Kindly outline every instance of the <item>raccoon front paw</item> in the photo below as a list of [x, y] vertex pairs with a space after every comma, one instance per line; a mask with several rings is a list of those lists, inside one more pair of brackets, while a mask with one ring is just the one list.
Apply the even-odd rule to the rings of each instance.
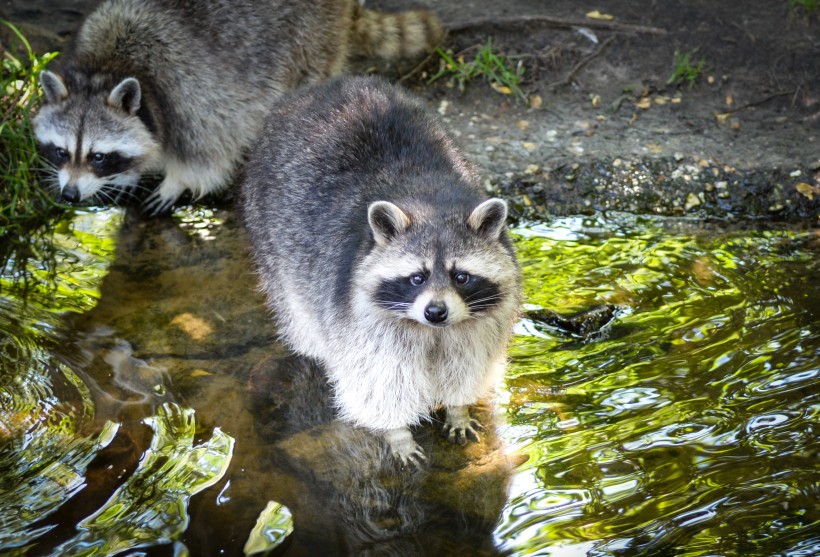
[[150, 216], [154, 217], [169, 211], [179, 196], [177, 192], [163, 187], [164, 182], [146, 198], [143, 204], [143, 211]]
[[427, 458], [424, 452], [419, 445], [415, 442], [409, 429], [405, 428], [398, 428], [384, 432], [384, 436], [390, 448], [393, 457], [399, 461], [404, 468], [410, 468], [416, 470], [422, 468], [427, 462]]
[[451, 443], [456, 443], [462, 446], [466, 445], [468, 439], [477, 442], [480, 440], [479, 432], [484, 431], [484, 427], [476, 420], [470, 417], [469, 413], [468, 406], [462, 406], [448, 407], [446, 411], [446, 419], [442, 429], [443, 433]]

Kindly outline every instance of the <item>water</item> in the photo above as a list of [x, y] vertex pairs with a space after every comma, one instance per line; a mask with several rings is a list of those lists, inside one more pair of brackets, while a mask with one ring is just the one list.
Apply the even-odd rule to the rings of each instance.
[[[181, 209], [170, 219], [145, 220], [121, 209], [79, 212], [55, 226], [55, 236], [37, 251], [49, 255], [4, 274], [0, 302], [0, 555], [101, 555], [121, 549], [125, 555], [240, 555], [271, 550], [274, 555], [782, 555], [820, 555], [818, 416], [820, 412], [820, 239], [815, 232], [754, 227], [726, 229], [703, 223], [622, 215], [555, 219], [514, 229], [525, 278], [526, 305], [511, 351], [511, 366], [494, 405], [482, 404], [475, 412], [488, 429], [481, 443], [455, 448], [442, 439], [433, 424], [418, 429], [416, 438], [431, 458], [431, 467], [418, 473], [399, 473], [379, 439], [334, 420], [321, 370], [281, 349], [248, 263], [245, 239], [235, 214], [227, 209]], [[603, 319], [583, 328], [565, 327], [579, 312], [602, 309]]]

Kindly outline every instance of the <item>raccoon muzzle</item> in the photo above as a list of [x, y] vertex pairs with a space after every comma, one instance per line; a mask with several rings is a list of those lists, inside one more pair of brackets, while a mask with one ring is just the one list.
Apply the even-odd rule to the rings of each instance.
[[448, 309], [445, 303], [437, 301], [432, 301], [424, 308], [424, 315], [427, 320], [428, 321], [433, 324], [442, 324], [448, 319]]

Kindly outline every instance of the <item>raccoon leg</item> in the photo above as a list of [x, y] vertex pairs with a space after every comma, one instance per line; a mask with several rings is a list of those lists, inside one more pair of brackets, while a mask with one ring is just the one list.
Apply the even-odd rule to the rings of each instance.
[[232, 163], [224, 158], [206, 162], [199, 160], [188, 161], [169, 156], [164, 162], [165, 177], [160, 185], [145, 201], [144, 210], [152, 215], [156, 215], [165, 212], [170, 209], [180, 196], [188, 189], [192, 192], [194, 201], [205, 195], [223, 189], [230, 179], [233, 169]]
[[393, 457], [399, 460], [404, 467], [409, 467], [415, 469], [421, 468], [427, 462], [427, 458], [420, 446], [413, 439], [412, 434], [408, 428], [398, 428], [389, 430], [384, 433], [384, 437], [388, 443]]
[[448, 406], [446, 409], [446, 419], [443, 428], [443, 433], [451, 443], [457, 443], [462, 446], [466, 445], [468, 439], [475, 441], [479, 441], [479, 431], [485, 430], [478, 421], [470, 417], [469, 412], [469, 408], [466, 404], [459, 406]]

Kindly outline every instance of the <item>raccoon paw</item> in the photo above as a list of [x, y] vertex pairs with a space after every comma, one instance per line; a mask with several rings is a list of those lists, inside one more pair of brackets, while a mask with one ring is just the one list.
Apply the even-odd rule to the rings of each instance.
[[416, 470], [422, 468], [427, 462], [427, 457], [419, 445], [413, 440], [411, 432], [406, 428], [399, 428], [385, 432], [384, 436], [388, 443], [393, 457], [400, 462], [403, 468], [408, 468]]
[[462, 446], [466, 445], [468, 439], [477, 442], [480, 440], [479, 432], [484, 431], [484, 427], [476, 420], [470, 417], [467, 405], [447, 408], [445, 424], [442, 429], [443, 433], [451, 443], [456, 443]]
[[167, 191], [163, 191], [162, 184], [158, 189], [154, 190], [145, 200], [143, 204], [143, 211], [150, 216], [154, 217], [169, 211], [179, 196], [175, 194], [168, 195]]

